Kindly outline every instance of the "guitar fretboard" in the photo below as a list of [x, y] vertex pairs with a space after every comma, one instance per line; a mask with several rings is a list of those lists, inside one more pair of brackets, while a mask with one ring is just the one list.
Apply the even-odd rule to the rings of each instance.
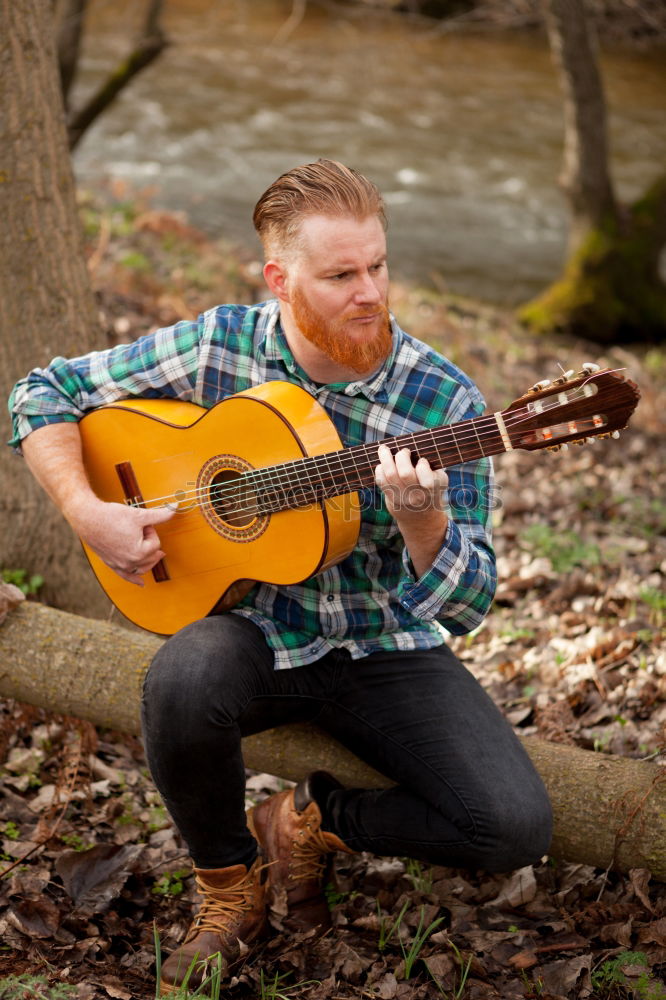
[[451, 425], [416, 432], [293, 461], [246, 473], [238, 484], [238, 490], [256, 496], [258, 514], [267, 514], [286, 509], [293, 509], [373, 486], [380, 444], [388, 445], [394, 454], [404, 448], [410, 448], [413, 463], [422, 457], [427, 459], [433, 469], [446, 468], [509, 450], [508, 439], [495, 414], [473, 418]]

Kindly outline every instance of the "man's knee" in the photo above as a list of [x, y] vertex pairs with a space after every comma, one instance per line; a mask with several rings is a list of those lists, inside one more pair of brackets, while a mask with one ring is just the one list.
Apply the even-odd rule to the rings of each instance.
[[515, 870], [538, 862], [549, 850], [552, 837], [553, 818], [551, 805], [545, 788], [536, 786], [530, 793], [517, 796], [510, 802], [506, 802], [489, 817], [486, 836], [483, 840], [481, 865], [490, 871], [499, 872]]
[[144, 680], [142, 705], [144, 717], [161, 718], [163, 726], [190, 728], [194, 719], [204, 720], [214, 706], [217, 722], [223, 722], [225, 699], [220, 696], [224, 692], [230, 698], [239, 673], [232, 662], [234, 658], [232, 648], [224, 640], [225, 631], [215, 619], [209, 618], [188, 625], [166, 641], [155, 655]]
[[153, 658], [144, 680], [144, 696], [159, 697], [166, 695], [174, 688], [181, 689], [196, 686], [198, 677], [208, 669], [215, 656], [216, 643], [212, 641], [211, 629], [207, 619], [187, 626], [171, 637], [162, 645]]
[[[453, 846], [449, 839], [450, 829], [445, 826], [445, 837], [439, 847], [434, 847], [427, 860], [432, 863], [482, 869], [492, 872], [509, 872], [537, 862], [549, 851], [552, 834], [552, 810], [548, 796], [542, 782], [538, 779], [526, 789], [514, 789], [512, 794], [502, 796], [494, 795], [492, 789], [487, 789], [485, 796], [478, 790], [472, 808], [468, 811], [466, 823], [458, 822], [458, 830], [465, 839]], [[446, 810], [440, 814], [446, 819]]]
[[174, 724], [186, 718], [211, 718], [218, 725], [230, 724], [237, 719], [239, 710], [261, 683], [262, 670], [272, 667], [272, 659], [266, 657], [265, 641], [259, 629], [247, 620], [234, 615], [221, 615], [203, 619], [185, 627], [165, 642], [154, 657], [144, 681], [143, 700], [144, 713], [173, 713]]

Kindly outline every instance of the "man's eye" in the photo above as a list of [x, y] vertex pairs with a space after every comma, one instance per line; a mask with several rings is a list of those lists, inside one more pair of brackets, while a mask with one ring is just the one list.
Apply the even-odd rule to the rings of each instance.
[[335, 274], [331, 276], [331, 280], [337, 281], [342, 280], [348, 276], [348, 272], [340, 272], [342, 273]]

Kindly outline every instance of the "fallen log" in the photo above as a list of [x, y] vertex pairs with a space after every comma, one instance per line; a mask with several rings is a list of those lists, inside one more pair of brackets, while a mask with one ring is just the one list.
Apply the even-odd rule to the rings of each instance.
[[[79, 717], [100, 726], [132, 734], [140, 734], [139, 704], [142, 679], [161, 639], [117, 625], [74, 615], [26, 601], [10, 612], [0, 628], [0, 694], [53, 712]], [[651, 763], [602, 754], [525, 737], [524, 744], [548, 788], [556, 818], [551, 853], [556, 858], [625, 872], [633, 868], [647, 868], [655, 879], [666, 882], [666, 768]], [[244, 739], [245, 762], [249, 768], [297, 781], [315, 767], [332, 771], [346, 786], [385, 787], [391, 783], [313, 725], [290, 725]]]

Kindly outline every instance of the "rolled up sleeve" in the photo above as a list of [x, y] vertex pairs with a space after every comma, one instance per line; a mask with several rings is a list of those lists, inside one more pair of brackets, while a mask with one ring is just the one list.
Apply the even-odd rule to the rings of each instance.
[[452, 634], [463, 635], [479, 626], [490, 609], [497, 583], [496, 564], [491, 538], [491, 521], [493, 502], [492, 463], [488, 458], [449, 470], [449, 521], [443, 543], [432, 565], [419, 579], [414, 578], [408, 550], [403, 551], [404, 576], [399, 589], [399, 601], [415, 618], [428, 621], [436, 620]]
[[124, 398], [137, 397], [175, 396], [186, 399], [190, 397], [196, 377], [200, 329], [197, 323], [183, 322], [145, 336], [130, 344], [119, 345], [106, 351], [93, 352], [74, 359], [56, 358], [45, 368], [35, 368], [15, 385], [8, 402], [13, 432], [9, 445], [19, 452], [21, 440], [40, 427], [57, 422], [78, 421], [89, 411]]

